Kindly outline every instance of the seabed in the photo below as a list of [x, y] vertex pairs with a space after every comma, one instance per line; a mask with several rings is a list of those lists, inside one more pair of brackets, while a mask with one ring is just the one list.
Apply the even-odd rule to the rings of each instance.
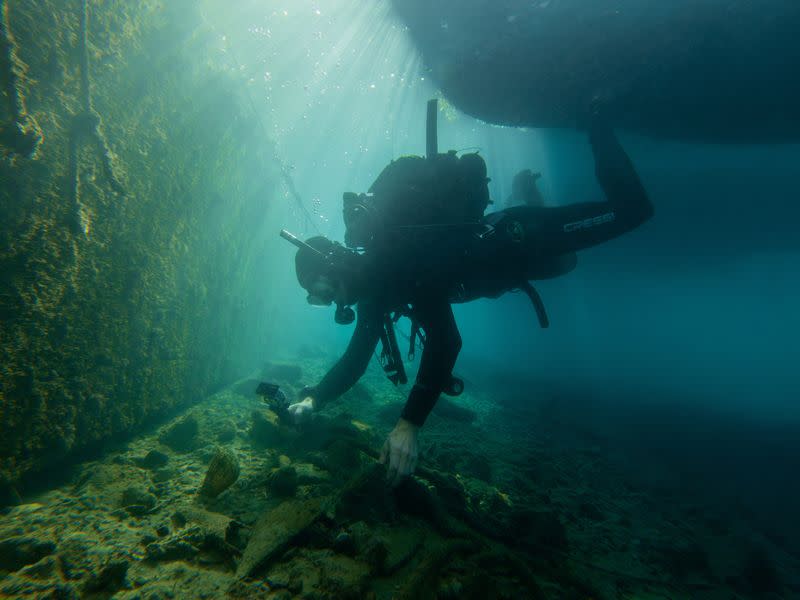
[[0, 596], [8, 598], [102, 598], [154, 600], [167, 598], [438, 599], [488, 598], [663, 599], [781, 598], [780, 570], [765, 553], [744, 552], [742, 548], [770, 548], [769, 557], [781, 552], [727, 509], [686, 501], [684, 491], [637, 480], [624, 468], [626, 459], [598, 433], [581, 429], [545, 390], [531, 391], [526, 400], [501, 403], [472, 384], [460, 399], [442, 399], [422, 432], [422, 458], [416, 476], [395, 489], [388, 487], [376, 454], [399, 412], [404, 397], [373, 370], [349, 394], [302, 429], [285, 424], [254, 393], [259, 377], [278, 382], [290, 395], [323, 372], [330, 359], [304, 358], [301, 365], [272, 363], [256, 376], [220, 392], [100, 458], [65, 471], [62, 482], [10, 509], [0, 520]]

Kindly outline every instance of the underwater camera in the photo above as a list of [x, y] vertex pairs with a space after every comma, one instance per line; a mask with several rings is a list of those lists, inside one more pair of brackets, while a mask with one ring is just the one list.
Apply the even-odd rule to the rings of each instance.
[[261, 396], [262, 400], [273, 410], [277, 413], [280, 414], [288, 408], [289, 402], [284, 392], [280, 389], [279, 385], [266, 382], [260, 382], [255, 392], [257, 395]]

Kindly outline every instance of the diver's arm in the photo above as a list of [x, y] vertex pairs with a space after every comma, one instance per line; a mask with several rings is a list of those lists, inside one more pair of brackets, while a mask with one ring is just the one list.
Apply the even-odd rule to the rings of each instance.
[[607, 241], [634, 229], [653, 216], [653, 207], [631, 161], [608, 125], [593, 125], [589, 131], [589, 140], [594, 154], [597, 179], [606, 196], [606, 201], [570, 204], [565, 206], [537, 209], [533, 220], [541, 226], [543, 250], [555, 253], [564, 253], [583, 249]]
[[364, 301], [357, 306], [357, 323], [352, 337], [344, 354], [311, 392], [316, 410], [328, 402], [335, 399], [347, 391], [358, 381], [365, 371], [376, 347], [382, 328], [382, 312], [376, 303]]

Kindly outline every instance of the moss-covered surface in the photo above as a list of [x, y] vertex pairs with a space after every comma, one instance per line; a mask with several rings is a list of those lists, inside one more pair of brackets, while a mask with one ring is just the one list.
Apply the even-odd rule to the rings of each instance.
[[[300, 429], [285, 425], [254, 396], [251, 382], [219, 393], [104, 459], [78, 466], [70, 484], [52, 490], [8, 511], [0, 524], [0, 595], [11, 597], [112, 597], [120, 599], [203, 598], [433, 599], [542, 598], [569, 599], [686, 599], [779, 598], [800, 592], [786, 571], [793, 559], [721, 506], [702, 506], [676, 489], [656, 489], [627, 476], [618, 457], [595, 437], [551, 418], [547, 398], [541, 391], [524, 407], [501, 407], [471, 392], [457, 402], [476, 419], [455, 421], [433, 414], [422, 433], [423, 453], [417, 476], [393, 490], [386, 485], [384, 468], [375, 461], [377, 450], [397, 415], [391, 409], [398, 398], [378, 372], [370, 371], [360, 387]], [[199, 492], [221, 446], [241, 465], [236, 482], [213, 499]], [[326, 360], [305, 362], [305, 377], [317, 377]], [[280, 383], [290, 392], [296, 382], [283, 379]]]
[[13, 482], [92, 444], [129, 432], [149, 418], [205, 397], [210, 389], [253, 367], [246, 364], [247, 341], [263, 335], [264, 292], [252, 258], [258, 255], [259, 229], [268, 217], [266, 204], [279, 180], [271, 165], [274, 151], [266, 140], [250, 144], [259, 127], [231, 90], [242, 87], [213, 55], [211, 41], [191, 1], [4, 0], [0, 38], [0, 260], [0, 478]]

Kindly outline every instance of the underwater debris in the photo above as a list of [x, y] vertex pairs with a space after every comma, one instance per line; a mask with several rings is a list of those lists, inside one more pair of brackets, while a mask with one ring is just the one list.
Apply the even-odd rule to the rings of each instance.
[[296, 537], [307, 529], [323, 515], [324, 499], [320, 498], [301, 501], [286, 501], [261, 517], [254, 527], [250, 540], [245, 550], [236, 572], [237, 578], [248, 577], [267, 566], [273, 560], [282, 554]]
[[239, 476], [240, 470], [238, 458], [234, 452], [227, 448], [218, 447], [210, 463], [203, 482], [202, 486], [199, 491], [200, 496], [207, 498], [215, 498], [235, 483]]
[[189, 560], [201, 554], [200, 559], [208, 563], [225, 563], [233, 571], [235, 558], [241, 555], [241, 548], [245, 546], [241, 539], [243, 524], [223, 514], [208, 511], [194, 504], [185, 504], [173, 514], [171, 521], [176, 531], [170, 533], [170, 528], [163, 523], [155, 532], [161, 539], [149, 537], [143, 541], [147, 558], [152, 561], [165, 562], [180, 560]]
[[198, 526], [193, 526], [182, 531], [174, 533], [159, 541], [155, 541], [149, 544], [145, 548], [146, 559], [156, 562], [165, 562], [190, 559], [195, 556], [200, 552], [200, 547], [206, 538], [202, 528]]

